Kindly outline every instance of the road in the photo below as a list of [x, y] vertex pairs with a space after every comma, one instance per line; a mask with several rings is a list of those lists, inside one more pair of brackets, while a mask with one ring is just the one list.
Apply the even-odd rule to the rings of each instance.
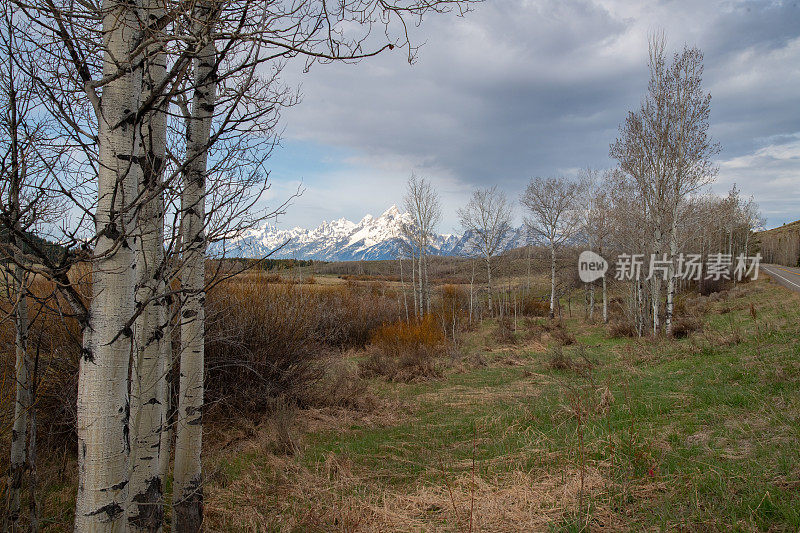
[[781, 285], [797, 292], [800, 292], [800, 268], [792, 267], [788, 267], [780, 265], [768, 264], [760, 265], [760, 270], [770, 276], [775, 281]]

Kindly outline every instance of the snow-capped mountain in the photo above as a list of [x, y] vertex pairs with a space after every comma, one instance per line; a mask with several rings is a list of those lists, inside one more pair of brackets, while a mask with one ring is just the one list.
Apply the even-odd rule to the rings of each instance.
[[[247, 231], [214, 247], [218, 250], [223, 250], [226, 257], [263, 257], [280, 247], [270, 258], [283, 258], [311, 259], [332, 261], [395, 259], [401, 248], [402, 225], [411, 223], [412, 218], [410, 214], [402, 212], [394, 205], [376, 218], [368, 214], [356, 223], [343, 218], [329, 222], [325, 221], [318, 228], [310, 230], [297, 227], [290, 229], [278, 229], [268, 223], [260, 228]], [[469, 251], [468, 240], [465, 235], [440, 234], [434, 237], [430, 253], [438, 255], [464, 255]], [[522, 246], [523, 232], [518, 229], [511, 232], [504, 249]]]

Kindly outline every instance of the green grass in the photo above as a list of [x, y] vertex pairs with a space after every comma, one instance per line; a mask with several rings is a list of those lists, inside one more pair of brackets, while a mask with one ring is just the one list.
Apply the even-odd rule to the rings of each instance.
[[[800, 524], [800, 361], [798, 357], [799, 299], [774, 285], [759, 283], [727, 302], [711, 305], [704, 332], [676, 341], [609, 339], [600, 326], [574, 327], [589, 360], [596, 361], [590, 380], [574, 372], [548, 369], [546, 354], [519, 351], [522, 367], [489, 366], [447, 376], [444, 380], [416, 385], [382, 385], [382, 395], [394, 395], [415, 405], [414, 414], [392, 427], [355, 427], [348, 431], [327, 431], [309, 435], [302, 461], [311, 466], [332, 453], [349, 458], [362, 476], [359, 483], [396, 491], [410, 491], [424, 483], [443, 483], [443, 476], [469, 472], [474, 456], [478, 476], [489, 478], [515, 471], [552, 473], [578, 463], [578, 423], [569, 401], [579, 396], [589, 412], [582, 421], [586, 465], [600, 468], [611, 488], [593, 497], [621, 518], [625, 528], [740, 530], [799, 530]], [[551, 524], [554, 529], [577, 530], [574, 510]], [[615, 400], [608, 410], [600, 412], [598, 389], [608, 387]], [[758, 311], [757, 321], [750, 316], [750, 302]], [[734, 309], [717, 315], [726, 304]]]

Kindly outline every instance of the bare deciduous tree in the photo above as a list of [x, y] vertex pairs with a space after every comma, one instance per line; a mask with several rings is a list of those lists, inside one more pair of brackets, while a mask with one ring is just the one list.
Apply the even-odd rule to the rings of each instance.
[[441, 209], [437, 194], [429, 181], [412, 174], [407, 183], [407, 191], [404, 200], [404, 206], [407, 212], [411, 214], [412, 222], [403, 226], [403, 232], [411, 247], [415, 251], [418, 258], [417, 264], [419, 287], [418, 293], [416, 314], [420, 316], [430, 311], [430, 289], [428, 281], [428, 253], [434, 237], [436, 227], [441, 219]]
[[[602, 178], [596, 170], [588, 169], [583, 172], [581, 180], [583, 184], [584, 197], [582, 201], [581, 219], [582, 231], [590, 250], [595, 251], [602, 256], [607, 245], [612, 232], [611, 215], [611, 202], [609, 190], [612, 186], [608, 171]], [[602, 288], [602, 313], [604, 322], [608, 322], [607, 287], [606, 275], [601, 278]], [[589, 318], [593, 319], [594, 303], [594, 286], [591, 285], [591, 298]]]
[[581, 185], [565, 178], [541, 178], [537, 177], [530, 181], [520, 200], [528, 212], [525, 223], [534, 239], [546, 245], [550, 249], [551, 282], [550, 305], [550, 318], [555, 317], [556, 283], [556, 256], [558, 248], [567, 242], [579, 228], [580, 218], [578, 213], [581, 190]]
[[[668, 285], [664, 327], [669, 335], [672, 325], [672, 312], [675, 289], [675, 267], [678, 239], [678, 209], [685, 198], [713, 180], [717, 171], [711, 158], [720, 150], [708, 134], [711, 97], [702, 88], [703, 54], [699, 49], [686, 47], [674, 56], [672, 64], [668, 66], [663, 33], [651, 37], [649, 48], [650, 78], [647, 94], [638, 111], [630, 112], [625, 122], [620, 128], [620, 136], [611, 146], [610, 155], [619, 161], [621, 170], [636, 183], [644, 203], [653, 236], [651, 251], [657, 258], [666, 253], [670, 264], [667, 280]], [[651, 277], [653, 332], [660, 330], [660, 289], [663, 280], [656, 274]]]
[[490, 188], [474, 190], [470, 199], [465, 207], [458, 210], [458, 215], [462, 226], [465, 231], [469, 245], [473, 250], [482, 256], [486, 264], [487, 276], [488, 304], [489, 308], [493, 314], [492, 299], [492, 280], [491, 275], [492, 259], [500, 250], [511, 228], [511, 221], [513, 210], [504, 193], [494, 186]]

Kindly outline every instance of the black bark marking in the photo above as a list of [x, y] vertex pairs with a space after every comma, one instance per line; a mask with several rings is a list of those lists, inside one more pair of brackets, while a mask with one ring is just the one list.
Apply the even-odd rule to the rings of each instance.
[[103, 233], [106, 237], [112, 240], [116, 240], [121, 234], [114, 222], [110, 222], [104, 227]]
[[116, 484], [115, 484], [108, 488], [100, 489], [100, 492], [115, 491], [121, 490], [127, 485], [129, 481], [128, 480], [124, 480], [120, 482]]
[[88, 348], [82, 348], [81, 353], [81, 355], [84, 361], [90, 363], [95, 363], [94, 357], [92, 351]]
[[112, 522], [123, 512], [123, 508], [116, 502], [111, 503], [101, 507], [94, 511], [88, 513], [84, 516], [94, 516], [103, 514], [106, 515], [105, 518], [101, 518], [101, 522]]
[[130, 404], [128, 400], [126, 400], [124, 407], [123, 432], [123, 442], [125, 449], [129, 454], [130, 451], [130, 429], [129, 425], [130, 415]]

